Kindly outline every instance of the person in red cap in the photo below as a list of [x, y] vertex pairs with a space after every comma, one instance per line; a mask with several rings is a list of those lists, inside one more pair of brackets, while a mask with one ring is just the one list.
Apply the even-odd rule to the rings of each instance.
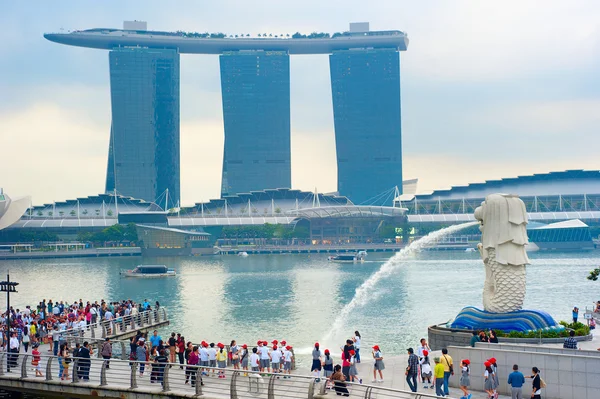
[[247, 376], [249, 356], [248, 353], [248, 348], [247, 344], [243, 344], [239, 352], [239, 357], [241, 366], [244, 371], [244, 376]]
[[488, 398], [494, 398], [494, 381], [493, 377], [494, 373], [492, 367], [492, 363], [488, 361], [485, 361], [484, 364], [485, 369], [484, 374], [484, 391], [489, 394]]
[[468, 389], [470, 385], [470, 361], [467, 359], [463, 359], [460, 364], [461, 370], [461, 376], [459, 382], [460, 389], [462, 390], [464, 399], [471, 399], [471, 394], [469, 394]]
[[421, 377], [423, 384], [423, 389], [432, 388], [433, 390], [434, 386], [432, 382], [433, 371], [430, 363], [429, 352], [428, 350], [422, 350], [422, 356], [419, 360], [420, 367]]
[[497, 389], [499, 385], [499, 381], [497, 369], [497, 360], [493, 357], [487, 360], [491, 363], [491, 367], [494, 373], [493, 376], [493, 384], [494, 398], [497, 399], [499, 395], [497, 391]]
[[209, 357], [208, 349], [208, 345], [209, 344], [204, 341], [202, 341], [200, 351], [200, 364], [202, 368], [201, 371], [201, 375], [205, 375], [206, 376], [208, 375]]
[[321, 352], [319, 348], [319, 343], [315, 343], [314, 348], [312, 352], [312, 363], [311, 370], [313, 373], [316, 382], [320, 382], [320, 374], [322, 367], [322, 356]]
[[225, 375], [224, 369], [226, 368], [227, 362], [227, 351], [223, 348], [225, 348], [225, 345], [220, 342], [216, 345], [219, 349], [216, 353], [216, 358], [219, 371], [218, 372], [218, 378], [222, 379], [226, 378]]
[[[377, 345], [376, 345], [372, 347], [373, 351], [372, 352], [373, 357], [375, 360], [373, 371], [373, 381], [371, 382], [383, 382], [383, 377], [382, 372], [385, 368], [385, 365], [384, 365], [382, 353], [379, 346]], [[378, 381], [377, 378], [377, 372], [379, 372], [380, 379]]]
[[270, 373], [271, 370], [270, 365], [270, 356], [269, 352], [268, 343], [267, 341], [262, 341], [262, 346], [259, 346], [258, 350], [260, 357], [260, 371], [263, 372], [266, 370]]
[[[282, 357], [282, 353], [279, 349], [277, 345], [273, 345], [272, 350], [270, 353], [271, 368], [272, 368], [274, 374], [279, 374], [280, 372], [280, 362]], [[279, 378], [279, 376], [276, 377]]]
[[362, 379], [358, 377], [358, 373], [356, 365], [356, 351], [352, 348], [349, 352], [350, 356], [349, 363], [350, 363], [350, 367], [348, 372], [350, 377], [351, 382], [356, 382], [358, 381], [361, 385], [362, 383]]
[[284, 353], [283, 351], [284, 367], [284, 373], [288, 373], [288, 377], [284, 376], [284, 378], [290, 378], [292, 366], [293, 356], [292, 346], [288, 345], [286, 345]]

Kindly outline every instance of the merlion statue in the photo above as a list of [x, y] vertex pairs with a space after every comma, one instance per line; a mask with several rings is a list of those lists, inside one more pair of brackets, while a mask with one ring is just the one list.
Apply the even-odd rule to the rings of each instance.
[[517, 195], [498, 194], [487, 195], [485, 201], [475, 210], [474, 217], [481, 222], [482, 240], [478, 247], [485, 266], [486, 276], [483, 293], [483, 306], [486, 311], [496, 313], [512, 312], [522, 309], [526, 290], [526, 265], [530, 263], [524, 246], [529, 243], [526, 230], [527, 214], [523, 201]]

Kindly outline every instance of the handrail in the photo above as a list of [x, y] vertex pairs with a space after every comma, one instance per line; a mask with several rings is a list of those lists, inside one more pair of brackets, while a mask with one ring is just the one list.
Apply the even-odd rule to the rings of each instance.
[[[40, 391], [44, 391], [48, 382], [65, 386], [89, 387], [91, 389], [108, 388], [113, 392], [121, 390], [125, 392], [139, 389], [146, 393], [165, 396], [176, 396], [199, 397], [203, 396], [203, 383], [210, 393], [237, 399], [245, 398], [249, 394], [254, 397], [261, 396], [268, 399], [291, 398], [305, 398], [309, 399], [326, 394], [324, 379], [319, 382], [313, 377], [300, 375], [291, 375], [292, 379], [278, 378], [282, 375], [272, 373], [267, 380], [260, 373], [229, 368], [221, 369], [228, 378], [203, 378], [201, 373], [204, 367], [195, 365], [186, 365], [182, 371], [177, 363], [154, 363], [142, 361], [111, 359], [109, 368], [106, 359], [74, 357], [68, 366], [69, 372], [65, 379], [55, 379], [57, 370], [52, 368], [52, 364], [63, 359], [58, 356], [41, 354], [42, 361], [46, 361], [46, 379], [37, 378], [27, 373], [32, 354], [14, 354], [0, 352], [0, 381], [18, 380], [20, 385], [24, 382], [40, 384]], [[346, 388], [351, 391], [352, 396], [368, 399], [376, 397], [380, 399], [417, 399], [436, 398], [428, 393], [417, 393], [378, 386], [346, 382]], [[7, 356], [15, 356], [21, 373], [4, 372], [4, 362]], [[251, 384], [246, 382], [245, 376], [251, 377]], [[195, 386], [188, 384], [188, 377]], [[68, 396], [68, 388], [62, 391]], [[59, 364], [62, 372], [64, 366]], [[149, 379], [156, 383], [151, 384]]]

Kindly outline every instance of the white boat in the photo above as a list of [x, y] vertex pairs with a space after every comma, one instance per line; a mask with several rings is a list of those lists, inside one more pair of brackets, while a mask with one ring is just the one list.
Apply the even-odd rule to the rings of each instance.
[[336, 256], [329, 256], [327, 260], [338, 263], [351, 263], [364, 262], [365, 259], [367, 255], [367, 251], [358, 251], [357, 253], [353, 254], [340, 254]]
[[243, 251], [240, 252], [239, 253], [238, 251], [237, 256], [242, 257], [247, 257], [249, 256], [247, 252]]
[[475, 252], [476, 250], [475, 248], [469, 247], [470, 248], [466, 248], [465, 251], [466, 252]]
[[176, 274], [175, 270], [164, 265], [139, 265], [132, 270], [127, 270], [121, 273], [122, 276], [127, 277], [149, 277], [153, 278], [158, 277], [175, 276]]

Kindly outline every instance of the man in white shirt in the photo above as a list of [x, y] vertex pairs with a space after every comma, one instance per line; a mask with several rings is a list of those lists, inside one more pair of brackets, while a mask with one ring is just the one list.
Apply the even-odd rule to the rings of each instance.
[[17, 362], [19, 350], [19, 341], [17, 337], [17, 333], [12, 331], [11, 336], [9, 343], [10, 353], [9, 361], [7, 367], [8, 371], [11, 367], [16, 368], [17, 366]]
[[419, 358], [419, 359], [423, 357], [423, 351], [425, 350], [429, 352], [431, 352], [431, 349], [427, 343], [425, 338], [421, 338], [420, 343], [420, 344], [417, 348], [417, 355]]

